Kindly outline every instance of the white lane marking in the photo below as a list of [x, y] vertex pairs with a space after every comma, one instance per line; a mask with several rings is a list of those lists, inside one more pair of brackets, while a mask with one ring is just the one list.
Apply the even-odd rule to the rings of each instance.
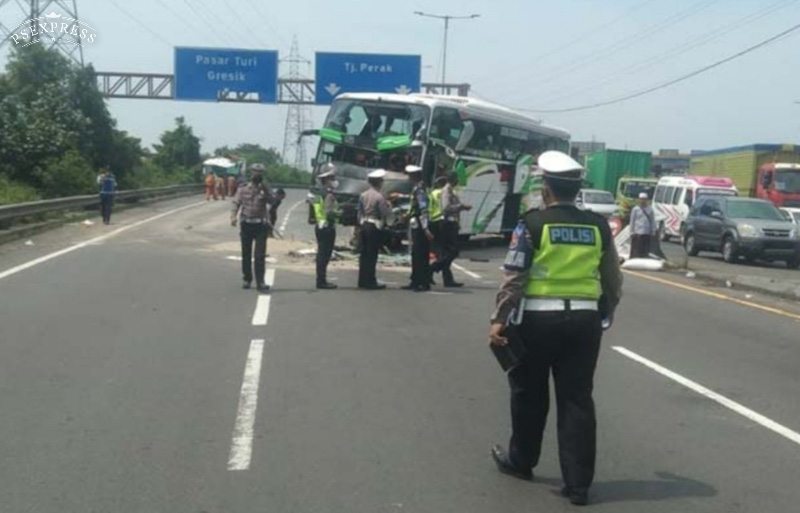
[[473, 272], [457, 264], [453, 263], [452, 266], [454, 268], [476, 280], [480, 280], [483, 278], [478, 274]]
[[90, 245], [96, 244], [102, 241], [147, 223], [160, 219], [167, 216], [187, 209], [206, 204], [206, 202], [202, 201], [167, 211], [162, 213], [119, 228], [106, 234], [96, 237], [35, 259], [11, 268], [4, 271], [0, 272], [0, 279], [8, 277], [35, 266], [50, 260]]
[[249, 469], [252, 455], [253, 435], [258, 396], [264, 341], [260, 339], [253, 339], [251, 343], [246, 362], [232, 439], [228, 463], [228, 471], [240, 471]]
[[291, 206], [287, 212], [284, 217], [279, 228], [279, 232], [284, 233], [289, 221], [291, 215], [296, 208], [307, 201], [301, 200]]
[[265, 284], [271, 287], [274, 285], [275, 275], [275, 269], [267, 269], [265, 275]]
[[238, 261], [240, 262], [244, 259], [240, 256], [227, 256], [226, 258], [227, 260]]
[[258, 296], [257, 304], [252, 319], [252, 326], [263, 326], [267, 325], [271, 300], [271, 296], [264, 294]]
[[684, 386], [705, 397], [712, 400], [776, 433], [800, 445], [800, 434], [740, 404], [670, 370], [621, 346], [613, 346], [612, 349], [625, 356]]

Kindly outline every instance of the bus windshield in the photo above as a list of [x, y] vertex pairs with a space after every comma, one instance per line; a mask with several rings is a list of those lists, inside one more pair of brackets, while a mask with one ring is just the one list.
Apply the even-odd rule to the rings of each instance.
[[379, 102], [368, 102], [357, 100], [339, 100], [334, 103], [324, 125], [326, 129], [334, 130], [344, 135], [374, 141], [386, 136], [408, 136], [412, 139], [425, 125], [429, 109], [425, 106], [410, 104]]

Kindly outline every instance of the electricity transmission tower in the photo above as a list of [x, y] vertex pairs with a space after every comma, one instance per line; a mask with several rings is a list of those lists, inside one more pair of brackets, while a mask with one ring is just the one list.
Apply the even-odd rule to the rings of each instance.
[[[33, 27], [41, 34], [35, 37], [48, 48], [55, 48], [67, 57], [83, 67], [83, 47], [79, 38], [71, 37], [69, 31], [52, 31], [56, 33], [39, 30], [38, 24], [56, 22], [69, 24], [69, 28], [76, 26], [78, 31], [85, 26], [79, 21], [77, 5], [77, 0], [0, 0], [0, 49], [6, 46], [16, 46], [24, 44], [18, 34], [14, 37], [20, 29]], [[17, 24], [11, 25], [3, 24], [4, 20]], [[54, 13], [59, 16], [47, 16]]]
[[[285, 163], [291, 164], [298, 169], [307, 169], [308, 165], [305, 142], [299, 139], [302, 132], [307, 129], [311, 128], [311, 113], [309, 105], [295, 104], [289, 104], [285, 127], [284, 143], [282, 156]], [[288, 75], [281, 77], [290, 81], [304, 78], [300, 72], [300, 65], [305, 64], [310, 66], [311, 62], [300, 55], [297, 37], [294, 36], [289, 56], [280, 62], [288, 64]], [[298, 89], [290, 91], [293, 96], [302, 97], [302, 84], [293, 84], [286, 87]], [[293, 158], [290, 160], [290, 153]]]

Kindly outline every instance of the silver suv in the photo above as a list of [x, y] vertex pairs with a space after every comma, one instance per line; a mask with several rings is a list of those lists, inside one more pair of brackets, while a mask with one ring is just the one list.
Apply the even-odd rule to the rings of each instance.
[[700, 251], [721, 252], [725, 261], [731, 263], [736, 262], [741, 255], [751, 262], [757, 259], [762, 259], [770, 261], [781, 260], [785, 261], [788, 267], [795, 269], [800, 267], [800, 236], [798, 232], [798, 226], [787, 220], [773, 204], [764, 200], [737, 197], [707, 196], [698, 199], [687, 218], [683, 235], [684, 245], [688, 254], [695, 257]]

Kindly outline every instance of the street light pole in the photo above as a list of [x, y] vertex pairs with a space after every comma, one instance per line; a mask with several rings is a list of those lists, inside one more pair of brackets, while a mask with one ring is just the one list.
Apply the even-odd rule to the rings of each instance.
[[442, 74], [441, 81], [443, 87], [446, 83], [446, 76], [447, 54], [448, 38], [449, 26], [450, 20], [473, 19], [480, 17], [480, 14], [473, 14], [465, 16], [441, 15], [432, 14], [419, 11], [414, 11], [414, 14], [420, 16], [444, 20], [443, 48], [442, 67]]

